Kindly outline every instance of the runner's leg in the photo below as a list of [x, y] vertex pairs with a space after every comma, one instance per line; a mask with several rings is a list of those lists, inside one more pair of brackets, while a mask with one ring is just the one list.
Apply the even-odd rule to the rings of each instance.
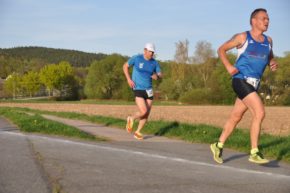
[[230, 136], [234, 129], [241, 119], [246, 111], [247, 111], [247, 107], [243, 102], [241, 99], [237, 98], [235, 102], [234, 108], [233, 109], [228, 120], [226, 122], [224, 126], [223, 131], [219, 139], [219, 143], [220, 142], [224, 144], [228, 137]]
[[136, 131], [137, 133], [141, 133], [141, 131], [143, 128], [148, 119], [151, 109], [153, 101], [153, 100], [148, 99], [144, 100], [143, 98], [143, 101], [138, 102], [140, 103], [138, 107], [139, 107], [139, 111], [141, 112], [142, 111], [143, 116], [140, 117], [139, 123], [138, 127]]
[[245, 97], [243, 100], [244, 104], [248, 107], [251, 113], [253, 118], [252, 121], [250, 133], [251, 137], [251, 145], [252, 149], [254, 148], [258, 148], [258, 144], [261, 126], [261, 124], [265, 116], [265, 111], [264, 106], [260, 98], [256, 92], [253, 92]]
[[146, 114], [147, 110], [145, 102], [145, 99], [141, 97], [135, 97], [135, 102], [137, 106], [138, 110], [139, 111], [135, 112], [136, 113], [131, 116], [131, 117], [133, 120], [137, 119], [141, 119], [141, 117], [142, 117]]

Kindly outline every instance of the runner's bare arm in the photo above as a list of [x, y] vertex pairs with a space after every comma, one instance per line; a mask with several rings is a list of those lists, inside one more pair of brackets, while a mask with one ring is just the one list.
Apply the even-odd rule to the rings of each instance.
[[271, 38], [271, 37], [268, 36], [268, 40], [271, 45], [271, 47], [269, 59], [269, 66], [271, 70], [272, 71], [276, 71], [278, 66], [278, 65], [275, 59], [274, 60], [273, 47], [273, 42]]
[[226, 52], [236, 47], [237, 48], [241, 46], [245, 42], [246, 38], [246, 34], [245, 32], [234, 35], [230, 40], [229, 40], [219, 47], [218, 52], [218, 54], [222, 62], [230, 75], [234, 75], [234, 74], [238, 73], [238, 69], [233, 66], [230, 62], [227, 57]]
[[127, 80], [128, 84], [131, 88], [134, 88], [135, 86], [135, 84], [132, 80], [130, 76], [129, 69], [129, 64], [126, 62], [123, 66], [123, 71]]

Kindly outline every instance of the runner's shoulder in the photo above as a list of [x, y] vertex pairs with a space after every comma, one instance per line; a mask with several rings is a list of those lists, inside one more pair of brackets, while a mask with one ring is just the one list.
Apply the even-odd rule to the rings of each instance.
[[247, 33], [245, 32], [240, 32], [242, 33], [237, 33], [235, 36], [235, 37], [238, 42], [242, 44], [246, 41], [247, 37]]
[[233, 39], [234, 43], [235, 41], [237, 45], [237, 48], [241, 47], [246, 42], [247, 38], [247, 33], [245, 32], [240, 32], [242, 33], [238, 33], [234, 35], [232, 39]]
[[273, 41], [271, 37], [267, 35], [266, 38], [267, 36], [268, 41], [272, 46], [273, 42]]
[[133, 56], [131, 57], [133, 58], [142, 58], [144, 56], [141, 54], [137, 54]]
[[129, 59], [130, 62], [135, 61], [141, 60], [143, 57], [141, 54], [137, 54], [135, 55], [134, 55], [130, 58]]

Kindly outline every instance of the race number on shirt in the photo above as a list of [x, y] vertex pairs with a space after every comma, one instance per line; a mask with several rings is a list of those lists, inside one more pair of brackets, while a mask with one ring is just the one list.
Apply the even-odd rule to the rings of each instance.
[[153, 95], [153, 89], [150, 89], [146, 90], [146, 92], [148, 97], [152, 97]]

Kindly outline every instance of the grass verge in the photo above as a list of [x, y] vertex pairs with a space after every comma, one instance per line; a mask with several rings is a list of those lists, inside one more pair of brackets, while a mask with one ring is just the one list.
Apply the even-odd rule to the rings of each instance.
[[4, 108], [0, 107], [0, 115], [1, 115], [12, 121], [13, 123], [17, 125], [22, 132], [29, 132], [45, 134], [53, 135], [62, 136], [81, 139], [96, 141], [103, 141], [106, 140], [87, 133], [86, 133], [74, 127], [66, 125], [61, 123], [48, 120], [44, 118], [40, 115], [38, 113], [29, 115], [23, 111], [19, 111], [19, 109], [13, 108]]
[[[171, 138], [175, 138], [194, 143], [212, 143], [217, 141], [222, 129], [217, 127], [202, 124], [194, 125], [181, 123], [177, 122], [155, 121], [149, 121], [145, 126], [143, 131], [147, 134], [152, 134], [158, 136], [165, 136]], [[270, 157], [277, 160], [282, 160], [290, 163], [290, 136], [281, 137], [277, 136], [273, 136], [266, 134], [261, 134], [260, 139], [260, 148], [263, 152], [266, 157]], [[98, 116], [91, 116], [84, 114], [68, 112], [57, 112], [41, 111], [25, 108], [8, 108], [6, 107], [2, 109], [14, 109], [18, 111], [32, 112], [42, 114], [47, 114], [54, 115], [67, 118], [74, 119], [89, 121], [95, 123], [100, 123], [107, 126], [112, 126], [120, 128], [124, 128], [125, 120], [108, 117]], [[247, 130], [236, 129], [228, 140], [225, 147], [248, 153], [250, 148], [250, 136]], [[1, 113], [1, 106], [0, 111]]]

